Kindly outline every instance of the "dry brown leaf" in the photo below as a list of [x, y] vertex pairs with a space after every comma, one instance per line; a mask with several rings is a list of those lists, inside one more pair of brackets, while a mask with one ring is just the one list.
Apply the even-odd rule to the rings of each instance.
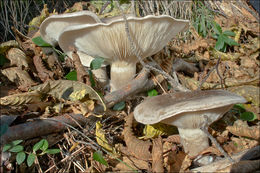
[[221, 156], [223, 154], [216, 148], [214, 147], [216, 146], [211, 146], [209, 147], [205, 150], [200, 153], [199, 155], [209, 154], [208, 153], [214, 154], [218, 156]]
[[[131, 167], [135, 169], [142, 170], [147, 170], [151, 169], [149, 167], [149, 163], [146, 161], [140, 160], [130, 156], [131, 157], [123, 157], [123, 162], [124, 162]], [[123, 163], [121, 161], [120, 163], [116, 165], [116, 170], [125, 171], [132, 171], [134, 170], [130, 168]]]
[[150, 149], [152, 147], [152, 143], [150, 141], [146, 141], [140, 140], [134, 136], [134, 134], [132, 130], [132, 124], [134, 119], [133, 112], [126, 117], [126, 121], [125, 126], [123, 132], [124, 138], [127, 148], [128, 152], [132, 155], [139, 159], [144, 160], [150, 160], [152, 159], [152, 155]]
[[24, 93], [16, 94], [0, 98], [0, 105], [4, 105], [17, 106], [21, 105], [26, 104], [38, 103], [42, 101], [41, 98], [42, 96], [40, 92], [35, 91], [33, 92]]
[[260, 102], [259, 98], [260, 92], [259, 94], [260, 89], [259, 87], [251, 85], [244, 85], [240, 86], [232, 87], [228, 88], [228, 90], [244, 97], [248, 101], [252, 103], [253, 105], [258, 106], [259, 106]]
[[11, 66], [14, 65], [21, 68], [22, 70], [22, 67], [28, 68], [29, 67], [28, 63], [29, 65], [30, 60], [23, 51], [18, 48], [11, 48], [8, 52], [6, 56], [10, 61], [10, 64]]
[[[57, 80], [55, 81], [48, 81], [43, 84], [30, 88], [33, 90], [37, 90], [43, 93], [49, 94], [55, 98], [60, 99], [68, 99], [70, 95], [73, 91], [79, 91], [86, 90], [87, 95], [88, 93], [89, 99], [100, 101], [104, 108], [105, 111], [106, 109], [106, 107], [103, 101], [103, 100], [96, 91], [89, 86], [83, 83], [77, 81], [63, 80]], [[45, 90], [47, 91], [42, 91]]]
[[170, 137], [169, 135], [165, 141], [169, 142], [174, 143], [180, 144], [180, 136], [178, 135], [171, 135]]
[[18, 67], [10, 67], [12, 68], [8, 68], [0, 71], [11, 81], [14, 82], [19, 86], [28, 87], [32, 86], [36, 84], [31, 78], [27, 71], [25, 71]]
[[159, 172], [164, 172], [163, 161], [163, 148], [162, 139], [159, 135], [159, 137], [153, 140], [152, 158], [153, 159], [152, 164], [152, 171], [156, 173]]
[[184, 172], [190, 167], [192, 162], [191, 158], [187, 155], [186, 154], [185, 158], [184, 158], [180, 168], [180, 172]]
[[44, 82], [50, 79], [54, 80], [54, 73], [46, 68], [43, 63], [41, 57], [37, 55], [36, 54], [33, 58], [33, 62], [36, 69], [38, 73], [38, 76], [41, 80], [42, 81]]
[[253, 126], [249, 127], [246, 122], [241, 120], [237, 120], [234, 124], [233, 126], [228, 126], [227, 129], [228, 130], [233, 134], [237, 136], [241, 136], [251, 138], [258, 140], [260, 140], [260, 127], [258, 126]]
[[172, 152], [171, 156], [169, 152], [168, 159], [168, 163], [171, 164], [170, 169], [168, 169], [168, 172], [180, 172], [181, 169], [185, 158], [186, 158], [187, 155], [183, 152], [182, 151], [178, 151], [178, 153], [174, 153], [174, 155]]

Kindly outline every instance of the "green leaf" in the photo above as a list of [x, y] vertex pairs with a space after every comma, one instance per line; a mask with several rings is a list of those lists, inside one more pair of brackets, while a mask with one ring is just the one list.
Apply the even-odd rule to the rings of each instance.
[[40, 149], [43, 145], [43, 142], [45, 141], [41, 140], [40, 141], [36, 143], [33, 147], [33, 151], [34, 153]]
[[20, 145], [18, 145], [13, 147], [8, 151], [17, 153], [23, 151], [24, 147]]
[[218, 38], [218, 39], [216, 43], [215, 48], [217, 50], [221, 50], [224, 46], [224, 42], [223, 37], [221, 34]]
[[55, 154], [60, 153], [60, 149], [47, 149], [45, 152], [48, 154]]
[[103, 157], [101, 152], [99, 151], [97, 151], [93, 153], [93, 159], [106, 166], [108, 166], [108, 164], [104, 158]]
[[77, 73], [74, 69], [73, 71], [70, 72], [64, 77], [68, 80], [77, 81]]
[[27, 165], [30, 167], [34, 162], [36, 158], [36, 155], [32, 153], [30, 153], [27, 158]]
[[39, 148], [43, 151], [44, 151], [48, 149], [48, 141], [45, 139], [41, 139], [43, 140], [43, 145]]
[[92, 60], [90, 66], [91, 70], [94, 70], [99, 69], [104, 61], [104, 58], [100, 57], [96, 57], [96, 58]]
[[239, 46], [239, 44], [237, 42], [230, 38], [224, 35], [223, 36], [224, 42], [228, 44], [230, 46]]
[[222, 29], [220, 25], [214, 21], [212, 23], [213, 25], [213, 29], [216, 34], [220, 35], [222, 33]]
[[6, 63], [10, 61], [2, 54], [0, 54], [0, 66], [2, 66]]
[[16, 156], [16, 161], [18, 165], [19, 165], [24, 162], [25, 158], [26, 158], [26, 154], [23, 152], [19, 152]]
[[244, 112], [240, 115], [240, 119], [242, 120], [249, 121], [253, 121], [257, 119], [257, 116], [252, 112]]
[[11, 144], [5, 144], [3, 148], [3, 152], [4, 152], [10, 149], [12, 146]]
[[11, 143], [14, 147], [15, 146], [21, 143], [23, 140], [14, 140], [16, 141], [12, 141]]
[[233, 109], [237, 110], [241, 113], [246, 111], [246, 109], [244, 105], [242, 104], [235, 104], [233, 107]]
[[152, 97], [153, 96], [157, 96], [158, 94], [157, 90], [153, 89], [149, 91], [148, 92], [148, 96]]
[[91, 87], [95, 87], [95, 82], [92, 71], [90, 70], [88, 70], [90, 82], [91, 82]]
[[205, 19], [205, 18], [206, 17], [202, 16], [201, 27], [203, 37], [206, 37], [207, 33], [206, 26], [205, 22], [206, 24]]
[[40, 36], [36, 37], [31, 40], [37, 45], [41, 47], [51, 47], [53, 46], [43, 40]]
[[227, 30], [223, 32], [224, 35], [229, 36], [233, 36], [237, 35], [233, 32], [229, 30]]
[[0, 137], [5, 134], [9, 127], [8, 124], [4, 123], [2, 125], [1, 123], [0, 130]]
[[120, 102], [114, 105], [113, 110], [120, 111], [124, 109], [125, 107], [125, 102], [123, 101], [121, 102]]

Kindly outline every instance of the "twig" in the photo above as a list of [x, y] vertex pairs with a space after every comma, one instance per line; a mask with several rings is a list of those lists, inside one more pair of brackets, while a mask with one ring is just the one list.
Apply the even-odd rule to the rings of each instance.
[[111, 1], [107, 1], [102, 7], [99, 13], [99, 15], [103, 15], [102, 14], [109, 4], [111, 4]]
[[174, 89], [174, 90], [179, 91], [187, 91], [189, 90], [182, 86], [177, 84], [171, 76], [167, 73], [154, 67], [144, 63], [144, 62], [138, 51], [135, 50], [137, 50], [136, 46], [133, 41], [132, 37], [130, 35], [128, 22], [126, 17], [123, 11], [118, 2], [117, 0], [116, 2], [123, 16], [123, 18], [125, 22], [125, 29], [128, 39], [130, 43], [130, 46], [132, 51], [138, 59], [144, 68], [155, 71], [161, 74], [167, 79], [168, 79], [170, 83]]
[[221, 59], [221, 58], [220, 56], [215, 66], [209, 71], [207, 75], [201, 82], [197, 90], [200, 90], [202, 86], [206, 81], [212, 72], [216, 69], [217, 71], [218, 76], [219, 76], [221, 84], [221, 88], [223, 89], [223, 81], [222, 77], [221, 77], [219, 72], [218, 69], [219, 64]]
[[205, 122], [203, 126], [203, 127], [200, 128], [210, 139], [215, 145], [219, 150], [230, 162], [235, 163], [235, 161], [227, 154], [216, 140], [208, 131], [208, 124], [207, 126], [208, 122], [208, 118], [205, 114], [204, 116]]

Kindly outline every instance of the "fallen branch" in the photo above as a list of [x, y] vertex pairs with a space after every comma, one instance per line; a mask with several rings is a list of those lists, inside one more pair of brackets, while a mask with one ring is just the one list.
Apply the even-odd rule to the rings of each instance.
[[72, 126], [77, 126], [75, 120], [82, 125], [85, 124], [87, 119], [82, 115], [78, 114], [74, 115], [70, 115], [66, 114], [64, 115], [55, 117], [49, 119], [55, 119], [53, 120], [61, 121], [59, 122], [51, 121], [47, 119], [40, 120], [36, 120], [31, 122], [28, 122], [21, 124], [9, 127], [6, 133], [2, 136], [1, 137], [0, 144], [3, 145], [11, 142], [12, 141], [20, 139], [24, 140], [36, 137], [59, 132], [65, 130], [67, 128], [64, 124], [60, 123], [62, 122], [66, 123]]

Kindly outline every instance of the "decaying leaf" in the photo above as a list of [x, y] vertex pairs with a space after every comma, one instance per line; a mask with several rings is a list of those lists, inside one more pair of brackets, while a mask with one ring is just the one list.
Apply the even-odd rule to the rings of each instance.
[[17, 48], [19, 46], [17, 41], [15, 40], [10, 40], [6, 42], [0, 44], [0, 54], [5, 54], [9, 49], [14, 47]]
[[152, 164], [152, 171], [155, 172], [164, 172], [163, 161], [163, 149], [162, 138], [160, 137], [157, 138], [153, 140], [152, 158], [153, 159]]
[[16, 94], [0, 98], [0, 105], [4, 105], [17, 106], [25, 104], [38, 103], [42, 101], [41, 98], [42, 96], [40, 92], [36, 91], [32, 92], [31, 92]]
[[123, 132], [125, 143], [126, 143], [128, 152], [132, 155], [139, 159], [144, 160], [150, 160], [152, 159], [152, 155], [150, 149], [152, 147], [152, 143], [149, 141], [144, 141], [139, 139], [135, 137], [133, 132], [132, 129], [133, 126], [132, 125], [134, 119], [133, 112], [126, 117], [126, 121], [125, 126]]
[[31, 78], [27, 71], [25, 71], [18, 67], [10, 67], [12, 68], [8, 68], [0, 71], [11, 81], [14, 82], [19, 86], [29, 87], [34, 85], [36, 84]]
[[14, 65], [21, 68], [23, 67], [27, 68], [30, 66], [28, 65], [30, 60], [23, 51], [18, 48], [11, 48], [8, 52], [6, 57], [10, 60], [10, 64], [11, 66]]
[[238, 120], [234, 123], [234, 125], [232, 126], [228, 126], [227, 129], [228, 130], [233, 134], [237, 136], [241, 136], [251, 138], [258, 140], [260, 140], [260, 129], [259, 131], [260, 127], [258, 126], [254, 126], [250, 127], [248, 126], [246, 121]]
[[105, 133], [102, 128], [102, 125], [99, 120], [96, 124], [96, 139], [98, 144], [107, 150], [111, 152], [115, 152], [115, 149], [112, 149], [114, 148], [110, 145], [109, 144], [105, 136]]
[[149, 165], [147, 161], [140, 160], [130, 156], [131, 157], [125, 157], [124, 155], [123, 160], [124, 163], [120, 162], [120, 163], [116, 165], [116, 170], [125, 171], [133, 171], [133, 169], [132, 168], [140, 170], [150, 170]]
[[[42, 60], [41, 56], [35, 55], [33, 58], [33, 62], [36, 69], [38, 73], [38, 75], [41, 80], [42, 81], [44, 82], [50, 79], [52, 79], [53, 81], [54, 77], [54, 73], [46, 68], [42, 61]], [[34, 48], [37, 49], [39, 49], [39, 47]]]
[[103, 101], [103, 100], [96, 91], [89, 86], [83, 83], [77, 81], [63, 80], [59, 80], [55, 81], [48, 81], [43, 84], [31, 88], [32, 90], [36, 90], [40, 91], [45, 88], [46, 88], [46, 85], [49, 85], [49, 91], [45, 94], [48, 94], [54, 97], [55, 98], [62, 99], [60, 98], [67, 99], [68, 99], [71, 93], [73, 93], [73, 91], [81, 91], [85, 90], [84, 93], [85, 91], [88, 95], [89, 99], [100, 101], [104, 108], [104, 112], [106, 109], [106, 107]]

